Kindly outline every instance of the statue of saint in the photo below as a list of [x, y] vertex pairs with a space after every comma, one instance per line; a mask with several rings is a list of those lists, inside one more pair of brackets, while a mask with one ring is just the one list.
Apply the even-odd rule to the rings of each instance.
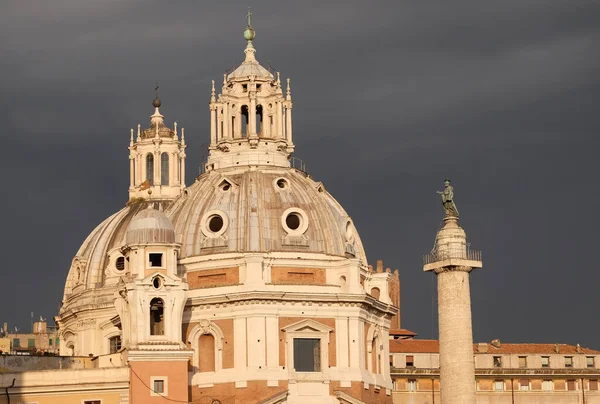
[[451, 180], [445, 179], [444, 182], [445, 187], [443, 191], [436, 191], [440, 196], [441, 194], [442, 204], [445, 210], [445, 217], [459, 217], [459, 213], [453, 200], [454, 195], [453, 190], [453, 186], [449, 184]]

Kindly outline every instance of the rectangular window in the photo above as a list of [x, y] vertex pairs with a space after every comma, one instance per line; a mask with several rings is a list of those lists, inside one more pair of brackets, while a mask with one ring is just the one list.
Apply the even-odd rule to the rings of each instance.
[[109, 339], [110, 347], [110, 353], [112, 354], [118, 352], [121, 348], [121, 337], [119, 336], [114, 336], [116, 337], [112, 337]]
[[390, 368], [393, 367], [393, 355], [390, 355], [389, 358], [389, 362]]
[[160, 394], [164, 393], [164, 380], [159, 379], [155, 379], [153, 383], [153, 389], [154, 393]]
[[542, 383], [542, 390], [545, 391], [552, 391], [554, 387], [554, 384], [552, 380], [543, 380]]
[[320, 349], [320, 339], [296, 338], [294, 340], [294, 367], [297, 372], [321, 372], [321, 362], [320, 358], [321, 354]]
[[548, 356], [542, 356], [541, 359], [541, 364], [542, 368], [548, 368], [549, 366], [550, 357]]
[[13, 348], [20, 348], [20, 339], [16, 338], [14, 338], [13, 341]]
[[86, 400], [82, 403], [87, 404], [101, 404], [101, 400]]
[[598, 389], [598, 380], [589, 380], [589, 390], [597, 391]]
[[153, 267], [162, 267], [162, 260], [163, 254], [161, 253], [150, 253], [149, 256], [150, 266]]
[[591, 356], [593, 357], [586, 357], [586, 362], [587, 368], [594, 368], [595, 366], [595, 357]]
[[49, 339], [49, 341], [48, 345], [51, 346], [53, 345], [53, 340], [51, 339]]
[[567, 380], [567, 389], [568, 391], [572, 391], [576, 390], [576, 381], [574, 380]]
[[494, 390], [497, 391], [503, 391], [504, 389], [504, 381], [502, 380], [496, 380], [494, 383]]
[[527, 366], [527, 357], [525, 356], [519, 356], [518, 358], [518, 362], [519, 368], [526, 368]]
[[417, 391], [417, 381], [414, 379], [410, 379], [408, 380], [407, 389], [409, 391]]
[[35, 348], [35, 339], [28, 339], [28, 348]]
[[521, 379], [520, 382], [520, 388], [518, 388], [522, 391], [528, 391], [530, 388], [529, 383], [529, 379]]
[[564, 356], [565, 363], [565, 367], [570, 368], [574, 367], [573, 366], [573, 357], [571, 356], [566, 356], [565, 358]]
[[407, 355], [406, 358], [406, 367], [414, 367], [414, 356], [412, 355]]
[[58, 339], [57, 337], [55, 340], [55, 345], [59, 345], [60, 341], [59, 337]]
[[493, 359], [493, 366], [496, 367], [502, 367], [502, 357], [500, 356], [494, 356]]

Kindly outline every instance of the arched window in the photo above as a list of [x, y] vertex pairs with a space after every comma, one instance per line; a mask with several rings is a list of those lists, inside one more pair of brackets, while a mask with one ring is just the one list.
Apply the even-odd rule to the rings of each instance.
[[169, 185], [169, 157], [168, 153], [164, 152], [161, 155], [161, 185]]
[[244, 105], [243, 105], [241, 109], [242, 119], [241, 137], [243, 138], [248, 137], [248, 133], [249, 113], [248, 106]]
[[149, 153], [146, 157], [146, 179], [149, 183], [149, 185], [153, 185], [154, 175], [154, 157], [152, 153]]
[[258, 105], [256, 108], [256, 132], [258, 136], [261, 136], [262, 132], [263, 120], [263, 110], [262, 105]]
[[198, 345], [199, 351], [199, 355], [198, 372], [215, 372], [215, 337], [211, 334], [204, 334], [200, 336]]
[[158, 298], [153, 298], [150, 303], [150, 335], [164, 335], [164, 303], [162, 299]]

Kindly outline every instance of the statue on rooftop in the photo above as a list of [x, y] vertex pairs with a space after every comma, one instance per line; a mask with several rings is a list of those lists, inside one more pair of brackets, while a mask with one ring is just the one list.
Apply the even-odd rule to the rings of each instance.
[[445, 210], [445, 217], [454, 217], [459, 218], [459, 213], [453, 200], [454, 196], [453, 187], [450, 183], [450, 179], [445, 179], [444, 182], [445, 187], [443, 191], [436, 191], [440, 196], [441, 194], [442, 204]]

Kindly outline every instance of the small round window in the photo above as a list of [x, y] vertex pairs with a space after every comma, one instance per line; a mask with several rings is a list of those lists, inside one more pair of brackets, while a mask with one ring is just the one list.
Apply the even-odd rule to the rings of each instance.
[[202, 232], [206, 237], [213, 238], [221, 237], [225, 232], [227, 230], [229, 223], [226, 213], [220, 210], [210, 210], [203, 215], [201, 219], [200, 224]]
[[306, 213], [301, 209], [293, 207], [295, 208], [290, 208], [283, 212], [281, 219], [281, 223], [284, 229], [288, 234], [293, 235], [300, 235], [306, 232], [308, 225], [308, 219]]
[[286, 221], [287, 227], [293, 230], [297, 230], [300, 226], [301, 222], [301, 217], [296, 213], [289, 213], [286, 218]]
[[158, 277], [154, 277], [152, 281], [153, 287], [156, 289], [160, 289], [163, 283], [161, 278], [157, 276]]
[[276, 181], [276, 183], [277, 187], [281, 189], [286, 189], [288, 187], [288, 183], [285, 179], [281, 178]]
[[116, 259], [115, 265], [116, 269], [120, 271], [124, 270], [125, 266], [125, 258], [121, 256]]
[[208, 225], [208, 227], [211, 232], [216, 233], [220, 231], [223, 228], [224, 224], [223, 218], [219, 215], [214, 215], [209, 218]]

